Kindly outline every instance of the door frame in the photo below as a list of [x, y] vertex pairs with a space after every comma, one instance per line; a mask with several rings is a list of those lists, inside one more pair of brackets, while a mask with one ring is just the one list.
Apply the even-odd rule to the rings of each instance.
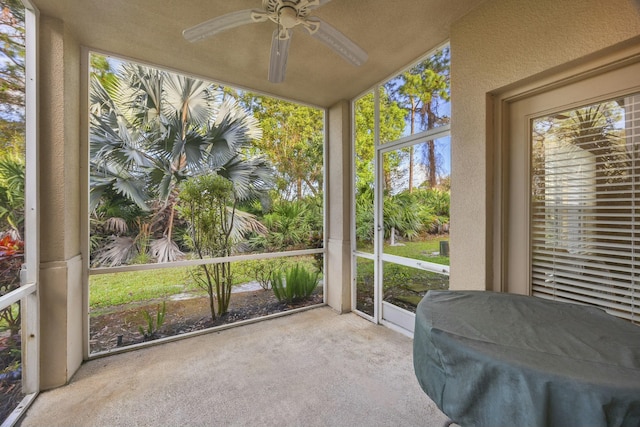
[[[537, 79], [528, 79], [525, 83], [493, 92], [488, 105], [495, 125], [488, 130], [495, 135], [492, 155], [493, 169], [493, 251], [492, 256], [493, 278], [487, 289], [496, 291], [531, 295], [530, 275], [531, 261], [529, 179], [530, 175], [529, 142], [529, 124], [531, 119], [549, 112], [558, 111], [601, 100], [620, 93], [640, 90], [638, 86], [628, 83], [633, 74], [629, 67], [640, 66], [640, 46], [624, 46], [602, 53], [597, 57], [568, 64], [552, 75], [546, 75]], [[527, 212], [523, 216], [517, 212]], [[608, 77], [610, 82], [602, 81]]]
[[393, 263], [420, 270], [430, 271], [435, 273], [449, 275], [449, 266], [432, 263], [426, 261], [394, 255], [384, 253], [384, 217], [383, 213], [384, 195], [384, 160], [384, 154], [417, 145], [430, 140], [435, 140], [450, 136], [450, 125], [449, 124], [404, 137], [392, 142], [381, 144], [376, 144], [375, 151], [376, 166], [374, 175], [375, 185], [374, 208], [375, 239], [374, 252], [376, 274], [374, 280], [377, 314], [379, 323], [412, 337], [414, 330], [415, 314], [407, 310], [383, 300], [383, 269], [385, 263]]
[[20, 301], [21, 306], [22, 366], [22, 387], [23, 399], [8, 417], [3, 421], [2, 426], [12, 426], [16, 424], [38, 394], [40, 387], [40, 360], [39, 295], [38, 291], [39, 279], [39, 174], [38, 147], [39, 137], [38, 114], [39, 107], [38, 98], [38, 29], [39, 11], [30, 0], [21, 0], [25, 9], [25, 174], [24, 262], [20, 272], [20, 287], [0, 298], [0, 308], [4, 308]]

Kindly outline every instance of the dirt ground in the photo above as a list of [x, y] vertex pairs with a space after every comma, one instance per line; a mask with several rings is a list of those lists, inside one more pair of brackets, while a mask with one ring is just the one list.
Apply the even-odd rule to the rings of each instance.
[[[195, 297], [166, 301], [166, 312], [164, 324], [155, 338], [160, 338], [208, 328], [290, 310], [296, 308], [322, 303], [322, 293], [316, 293], [306, 300], [291, 304], [280, 302], [276, 299], [272, 291], [257, 290], [255, 291], [233, 293], [230, 300], [228, 313], [222, 316], [217, 316], [214, 322], [211, 318], [208, 297]], [[161, 301], [153, 301], [143, 305], [127, 305], [101, 310], [106, 314], [92, 315], [90, 321], [90, 349], [91, 353], [103, 352], [114, 348], [143, 342], [144, 338], [139, 329], [140, 325], [146, 328], [146, 322], [143, 316], [145, 309], [154, 319], [161, 305]]]

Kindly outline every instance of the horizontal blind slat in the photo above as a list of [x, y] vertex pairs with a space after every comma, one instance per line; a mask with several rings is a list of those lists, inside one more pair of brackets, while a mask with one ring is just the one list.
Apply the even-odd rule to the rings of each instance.
[[570, 302], [599, 306], [618, 316], [640, 322], [640, 144], [632, 141], [640, 141], [640, 92], [535, 119], [532, 124], [532, 154], [530, 238], [531, 250], [531, 276], [533, 295]]
[[557, 298], [561, 298], [568, 302], [579, 302], [602, 307], [610, 308], [621, 312], [625, 312], [636, 316], [640, 315], [640, 308], [638, 305], [628, 304], [630, 305], [616, 303], [592, 297], [586, 294], [569, 292], [557, 289], [549, 289], [538, 286], [539, 287], [534, 288], [534, 292], [546, 293], [548, 295], [552, 295]]
[[[625, 283], [611, 281], [603, 282], [605, 281], [595, 282], [595, 278], [583, 277], [573, 277], [566, 275], [549, 275], [542, 273], [533, 273], [533, 284], [548, 286], [556, 286], [559, 288], [563, 285], [569, 285], [578, 288], [583, 292], [591, 291], [600, 293], [603, 298], [617, 300], [619, 297], [625, 300], [633, 296], [637, 289], [631, 289], [625, 285]], [[608, 284], [611, 286], [604, 286]]]

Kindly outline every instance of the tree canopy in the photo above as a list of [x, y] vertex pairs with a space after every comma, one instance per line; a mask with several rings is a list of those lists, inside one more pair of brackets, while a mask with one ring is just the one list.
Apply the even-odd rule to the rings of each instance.
[[25, 61], [25, 37], [24, 18], [25, 10], [20, 0], [0, 0], [0, 7], [0, 138], [0, 152], [23, 156], [24, 145]]
[[324, 127], [322, 110], [252, 93], [246, 93], [241, 96], [241, 102], [250, 110], [261, 125], [263, 133], [262, 139], [256, 142], [255, 147], [267, 156], [274, 168], [276, 187], [281, 198], [285, 200], [300, 200], [308, 196], [317, 196], [322, 192], [323, 174], [323, 157]]

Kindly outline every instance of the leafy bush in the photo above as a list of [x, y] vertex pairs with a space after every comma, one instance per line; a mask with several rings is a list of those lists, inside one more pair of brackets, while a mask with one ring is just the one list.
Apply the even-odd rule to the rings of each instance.
[[311, 232], [311, 227], [309, 222], [310, 208], [308, 204], [304, 201], [292, 201], [280, 200], [274, 204], [271, 211], [262, 217], [262, 222], [266, 227], [269, 230], [267, 234], [259, 235], [251, 239], [252, 246], [256, 249], [264, 249], [272, 251], [278, 251], [288, 249], [297, 249], [302, 248], [308, 239]]
[[[449, 222], [450, 192], [436, 189], [425, 189], [419, 188], [410, 193], [406, 191], [391, 195], [387, 192], [384, 197], [384, 228], [385, 238], [390, 238], [393, 232], [409, 240], [422, 236], [425, 232], [432, 233], [439, 233], [446, 230], [446, 226]], [[356, 237], [359, 242], [372, 242], [374, 237], [374, 194], [372, 189], [362, 185], [356, 192]]]
[[365, 185], [359, 187], [356, 193], [356, 204], [355, 208], [356, 216], [356, 240], [363, 242], [372, 242], [374, 237], [374, 194], [373, 189]]
[[306, 268], [297, 264], [284, 272], [278, 272], [273, 274], [271, 280], [272, 288], [276, 297], [280, 301], [285, 301], [289, 303], [302, 299], [307, 298], [311, 295], [318, 285], [319, 279], [319, 272], [313, 273], [309, 272]]
[[[265, 232], [253, 235], [250, 239], [250, 246], [253, 251], [280, 251], [321, 247], [322, 234], [323, 220], [322, 196], [318, 195], [292, 201], [281, 199], [275, 200], [268, 208], [263, 206], [261, 221], [266, 228]], [[258, 212], [257, 205], [251, 212]]]
[[419, 215], [419, 210], [420, 206], [412, 193], [406, 192], [402, 192], [395, 195], [391, 195], [385, 194], [383, 209], [385, 238], [389, 238], [394, 231], [396, 231], [406, 238], [411, 239], [418, 236], [420, 232], [424, 229], [424, 225]]
[[450, 192], [436, 189], [422, 189], [416, 192], [417, 199], [421, 204], [429, 209], [428, 217], [423, 221], [430, 233], [440, 233], [446, 229], [446, 225], [449, 224], [450, 218]]
[[260, 285], [262, 289], [266, 290], [270, 289], [271, 279], [275, 272], [282, 268], [284, 261], [277, 259], [275, 260], [265, 259], [257, 260], [246, 261], [244, 266]]
[[[18, 239], [14, 239], [10, 234], [6, 234], [0, 240], [0, 296], [7, 294], [16, 289], [20, 286], [20, 272], [23, 261], [24, 245], [22, 241]], [[4, 322], [10, 331], [11, 335], [15, 335], [19, 333], [21, 323], [20, 308], [20, 304], [0, 309], [0, 322]]]
[[24, 216], [24, 193], [25, 171], [25, 162], [21, 157], [10, 155], [5, 155], [0, 161], [0, 228], [5, 229], [10, 228], [18, 236], [23, 228]]
[[[234, 221], [237, 217], [236, 212], [236, 202], [233, 183], [229, 180], [216, 174], [210, 174], [189, 178], [181, 183], [179, 196], [180, 204], [177, 208], [178, 213], [189, 223], [189, 235], [185, 236], [185, 241], [200, 259], [207, 257], [227, 257], [231, 255], [234, 243], [243, 233], [234, 228]], [[217, 319], [213, 302], [217, 300], [217, 308], [219, 316], [227, 313], [231, 296], [231, 290], [233, 283], [233, 276], [230, 262], [223, 262], [210, 265], [200, 265], [201, 273], [192, 276], [209, 295], [209, 303], [212, 320]]]

